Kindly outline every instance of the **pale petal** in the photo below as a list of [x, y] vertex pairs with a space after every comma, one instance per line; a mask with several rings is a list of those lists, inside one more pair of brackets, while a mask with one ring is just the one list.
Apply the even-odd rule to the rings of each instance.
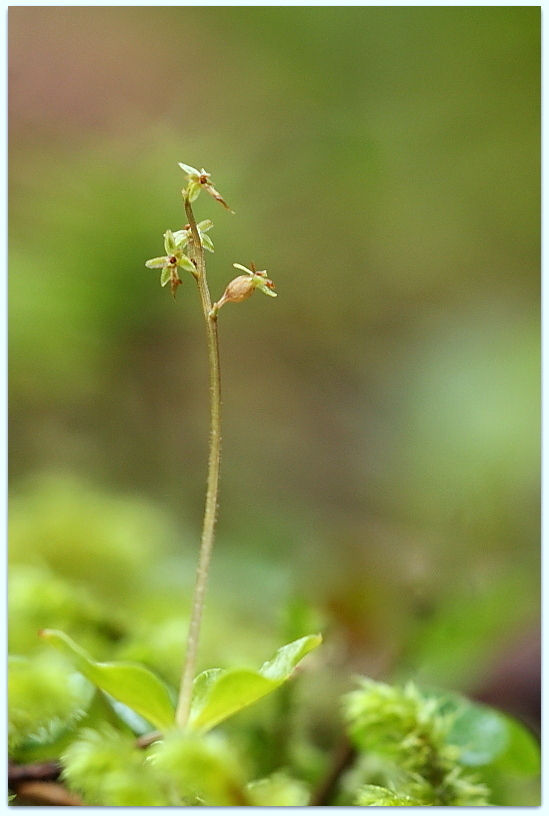
[[183, 163], [178, 163], [179, 167], [189, 176], [194, 176], [199, 177], [200, 173], [197, 169]]
[[168, 261], [167, 257], [163, 256], [163, 257], [154, 258], [149, 260], [145, 262], [145, 266], [151, 269], [164, 267]]
[[165, 249], [168, 256], [173, 255], [177, 248], [174, 236], [171, 230], [167, 230], [164, 235], [165, 243]]
[[206, 234], [201, 234], [202, 245], [211, 252], [214, 252], [214, 246], [212, 241], [210, 237]]
[[247, 273], [248, 274], [253, 276], [254, 273], [243, 265], [237, 263], [233, 263], [233, 267], [234, 267], [243, 271]]

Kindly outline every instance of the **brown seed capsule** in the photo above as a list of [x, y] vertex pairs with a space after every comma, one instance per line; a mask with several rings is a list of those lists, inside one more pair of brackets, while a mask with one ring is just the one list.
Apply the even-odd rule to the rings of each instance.
[[225, 302], [240, 302], [250, 297], [254, 290], [253, 279], [249, 276], [245, 275], [241, 275], [232, 280], [228, 285], [218, 304], [219, 309]]

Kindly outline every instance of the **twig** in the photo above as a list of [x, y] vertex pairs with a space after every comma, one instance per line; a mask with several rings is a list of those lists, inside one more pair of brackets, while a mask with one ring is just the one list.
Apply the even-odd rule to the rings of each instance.
[[30, 780], [16, 783], [11, 789], [16, 793], [16, 799], [13, 804], [21, 805], [56, 806], [82, 806], [83, 802], [80, 798], [72, 794], [68, 793], [62, 785], [55, 782], [34, 780]]
[[39, 762], [24, 764], [17, 764], [10, 761], [8, 765], [8, 781], [10, 788], [14, 784], [19, 782], [35, 780], [46, 781], [53, 781], [57, 780], [61, 772], [61, 765], [56, 759], [49, 761]]
[[143, 735], [136, 739], [136, 747], [143, 749], [147, 748], [153, 743], [161, 739], [162, 739], [162, 733], [159, 731], [154, 731]]
[[333, 797], [337, 789], [338, 784], [343, 773], [353, 762], [356, 755], [356, 751], [346, 738], [343, 738], [336, 750], [334, 754], [331, 767], [327, 775], [322, 781], [318, 789], [313, 793], [310, 804], [312, 806], [324, 806], [331, 805]]

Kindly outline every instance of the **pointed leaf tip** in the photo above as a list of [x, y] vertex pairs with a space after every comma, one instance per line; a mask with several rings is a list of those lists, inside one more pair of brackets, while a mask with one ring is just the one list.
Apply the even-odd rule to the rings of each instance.
[[206, 732], [224, 720], [275, 690], [288, 678], [295, 667], [307, 653], [322, 643], [322, 635], [310, 635], [288, 644], [277, 651], [271, 660], [263, 664], [259, 671], [248, 669], [235, 669], [227, 671], [219, 669], [210, 669], [200, 674], [194, 681], [191, 711], [188, 727], [190, 731]]

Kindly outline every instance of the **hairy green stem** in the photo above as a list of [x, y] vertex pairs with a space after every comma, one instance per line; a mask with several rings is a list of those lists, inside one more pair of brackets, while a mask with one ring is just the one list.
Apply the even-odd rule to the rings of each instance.
[[204, 600], [214, 538], [214, 534], [217, 512], [219, 477], [221, 450], [221, 394], [217, 320], [217, 315], [211, 312], [212, 306], [210, 294], [207, 283], [204, 253], [191, 205], [185, 195], [185, 207], [192, 238], [192, 259], [195, 263], [197, 281], [202, 308], [206, 322], [210, 384], [210, 442], [206, 500], [198, 568], [192, 603], [192, 608], [187, 640], [185, 661], [176, 712], [176, 723], [182, 730], [186, 727], [190, 711], [193, 681], [195, 673]]

